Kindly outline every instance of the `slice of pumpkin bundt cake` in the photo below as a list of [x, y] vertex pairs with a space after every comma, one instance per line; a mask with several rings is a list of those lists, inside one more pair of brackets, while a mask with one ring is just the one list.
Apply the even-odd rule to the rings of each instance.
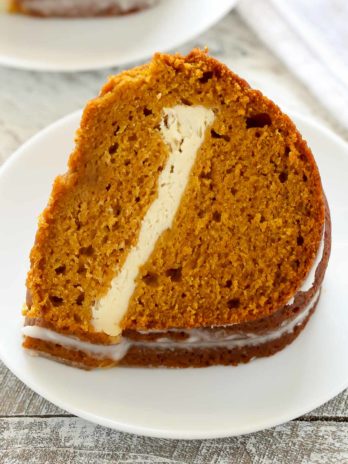
[[317, 167], [312, 154], [291, 120], [273, 103], [220, 63], [200, 50], [193, 50], [188, 56], [156, 54], [150, 63], [112, 77], [95, 100], [88, 103], [84, 111], [67, 173], [55, 180], [49, 202], [40, 219], [27, 280], [27, 302], [25, 310], [24, 348], [84, 368], [120, 365], [185, 367], [246, 362], [255, 357], [273, 354], [295, 339], [315, 310], [330, 251], [330, 218]]

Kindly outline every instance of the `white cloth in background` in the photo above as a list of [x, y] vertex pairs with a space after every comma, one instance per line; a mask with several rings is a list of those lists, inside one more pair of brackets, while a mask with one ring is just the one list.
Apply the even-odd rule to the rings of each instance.
[[255, 31], [263, 42], [286, 64], [292, 73], [296, 75], [322, 104], [337, 120], [343, 127], [348, 128], [348, 0], [242, 0], [238, 5], [238, 11], [247, 24]]

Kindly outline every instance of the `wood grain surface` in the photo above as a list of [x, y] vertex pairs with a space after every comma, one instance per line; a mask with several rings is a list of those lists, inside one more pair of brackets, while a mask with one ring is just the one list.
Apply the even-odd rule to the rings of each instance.
[[[37, 395], [24, 385], [0, 362], [0, 464], [27, 463], [39, 464], [44, 463], [173, 463], [304, 464], [348, 464], [348, 390], [321, 407], [296, 420], [272, 429], [240, 437], [216, 440], [198, 441], [166, 440], [141, 437], [122, 433], [88, 423], [61, 410]], [[0, 68], [0, 164], [6, 160], [25, 140], [53, 121], [83, 106], [87, 100], [95, 96], [108, 75], [119, 70], [115, 69], [72, 74], [60, 73], [40, 73]], [[206, 33], [179, 49], [185, 53], [194, 46], [209, 46], [211, 53], [223, 61], [283, 107], [313, 116], [348, 140], [348, 134], [315, 100], [311, 95], [267, 49], [263, 47], [259, 40], [243, 23], [237, 13], [233, 12]]]
[[0, 422], [0, 434], [6, 437], [0, 456], [3, 463], [28, 462], [33, 464], [50, 463], [60, 464], [75, 463], [164, 463], [177, 464], [181, 463], [252, 464], [277, 463], [286, 464], [303, 463], [328, 464], [348, 462], [348, 423], [343, 423], [339, 428], [336, 422], [310, 422], [299, 420], [268, 430], [249, 435], [224, 439], [202, 441], [198, 440], [189, 441], [157, 439], [137, 436], [122, 433], [88, 423], [78, 418], [71, 417], [29, 418], [6, 418]]

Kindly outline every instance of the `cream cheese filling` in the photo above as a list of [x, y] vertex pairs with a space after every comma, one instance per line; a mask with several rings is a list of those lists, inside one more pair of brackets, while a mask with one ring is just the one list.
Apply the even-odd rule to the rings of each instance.
[[169, 155], [163, 170], [159, 176], [157, 197], [150, 206], [142, 221], [137, 244], [130, 250], [125, 262], [112, 281], [110, 288], [106, 295], [96, 302], [92, 310], [92, 324], [95, 330], [113, 336], [121, 335], [120, 323], [127, 311], [129, 303], [135, 289], [135, 282], [140, 268], [149, 258], [158, 239], [166, 229], [170, 228], [178, 208], [186, 186], [189, 180], [189, 176], [199, 149], [204, 140], [206, 130], [213, 122], [215, 117], [212, 110], [201, 106], [178, 105], [171, 108], [164, 108], [160, 128], [161, 134], [168, 147]]
[[285, 321], [277, 328], [266, 332], [262, 334], [248, 333], [239, 333], [227, 334], [217, 338], [217, 333], [212, 333], [202, 329], [184, 329], [179, 331], [187, 333], [188, 338], [184, 340], [173, 340], [165, 336], [154, 341], [140, 341], [123, 338], [121, 338], [120, 343], [112, 345], [100, 345], [82, 341], [75, 337], [63, 335], [48, 329], [37, 326], [25, 326], [22, 330], [23, 335], [60, 345], [69, 349], [81, 351], [98, 359], [110, 359], [116, 362], [120, 361], [128, 352], [131, 347], [142, 347], [146, 348], [175, 350], [184, 349], [225, 348], [229, 349], [238, 348], [242, 348], [248, 346], [256, 346], [273, 341], [288, 333], [292, 333], [299, 324], [303, 323], [319, 297], [320, 293], [320, 288], [314, 295], [303, 310], [291, 320]]

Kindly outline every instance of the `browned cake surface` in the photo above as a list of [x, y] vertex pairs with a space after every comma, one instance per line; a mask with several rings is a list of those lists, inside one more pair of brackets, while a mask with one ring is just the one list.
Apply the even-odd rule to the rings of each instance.
[[[56, 328], [74, 334], [91, 333], [91, 307], [108, 289], [117, 267], [122, 265], [131, 247], [136, 243], [142, 219], [157, 193], [157, 180], [169, 153], [158, 130], [163, 108], [181, 104], [207, 106], [215, 111], [215, 119], [198, 153], [187, 188], [172, 227], [161, 236], [150, 258], [140, 271], [135, 292], [123, 323], [125, 329], [161, 329], [232, 324], [264, 317], [280, 309], [296, 291], [311, 267], [320, 242], [324, 220], [324, 203], [319, 174], [311, 153], [293, 124], [275, 105], [221, 64], [196, 49], [186, 57], [156, 54], [151, 63], [110, 78], [99, 96], [86, 106], [76, 140], [76, 148], [70, 157], [68, 173], [56, 179], [48, 206], [41, 216], [35, 244], [31, 253], [31, 267], [27, 281], [29, 295], [26, 316], [40, 319]], [[95, 334], [94, 340], [107, 341], [107, 336]]]

